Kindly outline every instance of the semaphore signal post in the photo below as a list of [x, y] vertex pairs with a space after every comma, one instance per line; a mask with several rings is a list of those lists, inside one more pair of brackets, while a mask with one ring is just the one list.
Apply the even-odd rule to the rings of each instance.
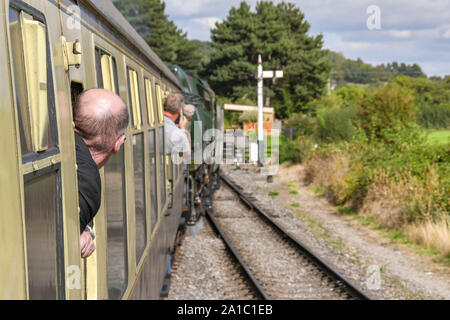
[[263, 80], [266, 78], [283, 78], [283, 71], [279, 70], [275, 71], [263, 71], [262, 60], [261, 55], [259, 55], [258, 60], [258, 72], [257, 77], [258, 83], [257, 88], [258, 86], [258, 126], [257, 130], [258, 134], [258, 166], [263, 168], [264, 164], [264, 145], [263, 112]]

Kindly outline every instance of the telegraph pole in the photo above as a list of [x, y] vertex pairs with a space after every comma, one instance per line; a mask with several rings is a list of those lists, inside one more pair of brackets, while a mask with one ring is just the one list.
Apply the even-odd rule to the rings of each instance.
[[283, 71], [263, 71], [262, 61], [261, 54], [258, 57], [258, 70], [257, 79], [258, 83], [257, 87], [258, 105], [258, 125], [257, 129], [258, 133], [258, 166], [263, 168], [264, 164], [264, 131], [263, 124], [264, 120], [263, 115], [263, 78], [283, 78]]

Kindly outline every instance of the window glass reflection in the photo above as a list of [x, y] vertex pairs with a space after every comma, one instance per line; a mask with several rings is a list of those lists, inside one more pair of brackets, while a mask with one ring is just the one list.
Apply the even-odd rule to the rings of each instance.
[[138, 134], [133, 137], [133, 146], [134, 168], [135, 201], [136, 225], [136, 255], [137, 259], [136, 263], [138, 264], [145, 249], [147, 239], [146, 214], [145, 191], [145, 177], [144, 154], [144, 143], [143, 134]]
[[57, 186], [58, 180], [57, 172], [53, 172], [25, 183], [25, 214], [27, 246], [28, 279], [29, 283], [29, 295], [30, 299], [51, 300], [57, 299], [57, 281], [58, 277], [57, 272], [58, 268], [57, 261], [57, 244], [59, 240], [57, 236], [58, 201], [59, 195]]
[[156, 143], [155, 130], [149, 130], [149, 141], [150, 169], [150, 173], [151, 187], [150, 185], [151, 193], [151, 220], [152, 232], [157, 224], [158, 218], [158, 214], [157, 191], [157, 187], [156, 164]]
[[117, 155], [111, 156], [108, 162], [105, 166], [105, 199], [107, 219], [107, 247], [108, 269], [108, 290], [110, 299], [120, 299], [126, 289], [127, 281], [127, 249], [125, 193], [124, 164], [124, 148], [122, 147]]

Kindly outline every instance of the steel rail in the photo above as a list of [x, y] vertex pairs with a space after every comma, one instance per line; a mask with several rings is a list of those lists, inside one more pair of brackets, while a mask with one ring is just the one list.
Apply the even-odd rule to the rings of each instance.
[[271, 300], [270, 296], [267, 293], [259, 282], [253, 274], [245, 262], [231, 242], [225, 234], [221, 229], [219, 225], [213, 216], [212, 208], [206, 211], [206, 218], [210, 221], [213, 228], [220, 236], [226, 245], [227, 250], [229, 251], [233, 258], [234, 258], [241, 268], [241, 270], [246, 277], [249, 284], [260, 300]]
[[239, 188], [224, 175], [220, 174], [221, 180], [238, 195], [242, 203], [244, 203], [247, 207], [255, 212], [270, 226], [276, 231], [281, 234], [283, 238], [287, 240], [294, 248], [298, 250], [304, 255], [317, 267], [331, 279], [337, 287], [341, 288], [347, 292], [353, 299], [360, 300], [373, 300], [368, 294], [354, 284], [328, 263], [305, 245], [293, 236], [275, 221], [271, 218], [257, 205], [252, 202], [249, 198], [245, 196]]

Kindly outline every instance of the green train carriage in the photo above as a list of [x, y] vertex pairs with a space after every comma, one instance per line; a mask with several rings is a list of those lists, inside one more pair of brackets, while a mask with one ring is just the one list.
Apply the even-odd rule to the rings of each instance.
[[[186, 104], [191, 104], [196, 107], [196, 111], [192, 119], [192, 125], [190, 128], [192, 156], [185, 188], [184, 214], [188, 224], [195, 224], [199, 219], [211, 205], [211, 199], [212, 193], [218, 186], [219, 180], [219, 166], [223, 145], [224, 120], [223, 109], [218, 103], [214, 92], [207, 82], [186, 72], [179, 66], [175, 65], [170, 68], [180, 81]], [[215, 149], [208, 153], [214, 158], [205, 162], [203, 151], [212, 146]], [[212, 129], [219, 130], [211, 136], [208, 136], [208, 130]]]
[[[1, 87], [0, 122], [2, 133], [0, 144], [2, 151], [0, 177], [0, 239], [3, 250], [0, 260], [0, 299], [158, 299], [180, 221], [185, 180], [183, 166], [172, 164], [164, 149], [164, 129], [162, 101], [169, 92], [182, 92], [182, 84], [138, 35], [109, 1], [73, 0], [10, 1], [2, 0], [0, 8], [0, 71]], [[117, 92], [128, 105], [131, 118], [131, 123], [126, 133], [127, 139], [119, 154], [113, 157], [101, 171], [102, 187], [102, 205], [94, 221], [96, 252], [86, 260], [80, 258], [78, 197], [72, 110], [78, 96], [83, 90], [100, 87]]]

